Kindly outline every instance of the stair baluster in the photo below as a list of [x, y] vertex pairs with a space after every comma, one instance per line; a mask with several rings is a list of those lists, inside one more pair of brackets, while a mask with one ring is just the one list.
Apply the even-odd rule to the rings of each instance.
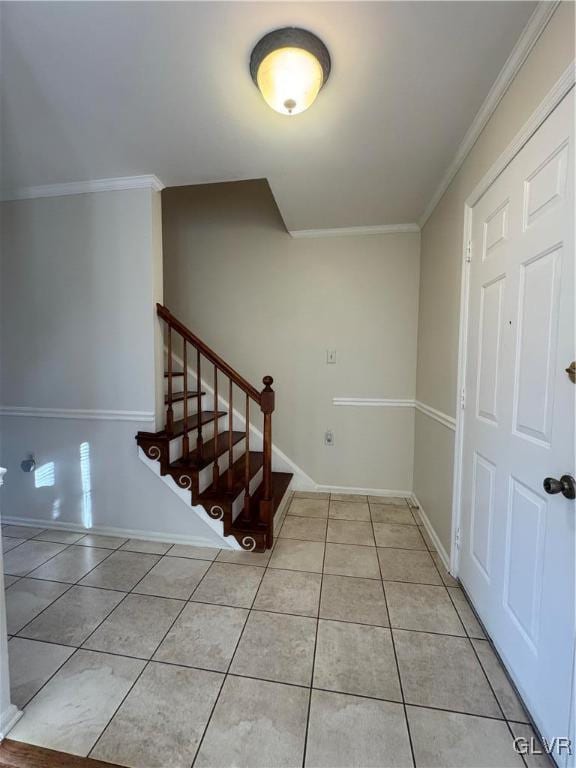
[[249, 443], [250, 421], [250, 416], [249, 412], [250, 408], [250, 400], [248, 394], [246, 394], [245, 427], [245, 453], [244, 457], [245, 463], [245, 473], [244, 485], [245, 491], [243, 513], [243, 517], [246, 522], [250, 521], [250, 450]]
[[203, 446], [202, 425], [201, 402], [201, 357], [200, 350], [197, 348], [197, 364], [196, 368], [197, 384], [198, 421], [197, 450], [199, 458], [203, 458]]
[[272, 507], [272, 415], [275, 405], [275, 394], [271, 387], [273, 379], [270, 375], [263, 378], [264, 389], [261, 393], [260, 401], [264, 424], [263, 429], [263, 490], [259, 508], [259, 518], [261, 523], [267, 527], [267, 546], [271, 548], [273, 541]]
[[[213, 466], [213, 485], [216, 487], [219, 481], [219, 460], [217, 448], [218, 442], [219, 421], [217, 418], [214, 423], [214, 433], [215, 455]], [[214, 411], [218, 412], [218, 370], [216, 365], [214, 363]]]
[[171, 327], [168, 325], [168, 361], [167, 359], [168, 366], [168, 388], [167, 399], [166, 424], [166, 431], [170, 434], [173, 430], [173, 413], [172, 400], [173, 396], [172, 389], [172, 377], [173, 373], [172, 368], [173, 364], [172, 357], [172, 344]]
[[189, 455], [188, 419], [188, 378], [187, 355], [187, 344], [185, 339], [183, 339], [183, 379], [184, 395], [183, 406], [184, 428], [182, 439], [182, 458], [187, 459]]
[[233, 403], [233, 383], [231, 377], [229, 380], [228, 425], [228, 459], [227, 482], [227, 486], [229, 493], [232, 489], [233, 485]]

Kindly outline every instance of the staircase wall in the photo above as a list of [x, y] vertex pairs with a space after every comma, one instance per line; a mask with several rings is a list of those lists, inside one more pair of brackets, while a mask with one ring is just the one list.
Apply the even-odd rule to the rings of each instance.
[[[265, 374], [274, 375], [277, 407], [273, 419], [273, 443], [318, 485], [411, 492], [412, 486], [414, 407], [405, 404], [415, 398], [419, 257], [419, 233], [293, 239], [286, 231], [266, 181], [259, 181], [172, 188], [163, 191], [163, 233], [165, 302], [168, 308], [249, 380], [257, 384]], [[337, 365], [326, 365], [326, 349], [337, 349]], [[329, 429], [334, 433], [335, 443], [331, 448], [324, 445], [324, 432]], [[336, 406], [333, 398], [355, 398], [356, 404]], [[379, 400], [375, 407], [362, 407], [369, 398]]]
[[[1, 277], [0, 464], [9, 469], [2, 497], [2, 516], [52, 525], [62, 524], [128, 532], [132, 535], [167, 537], [208, 544], [220, 541], [214, 532], [140, 462], [134, 436], [139, 429], [155, 429], [155, 414], [163, 410], [163, 368], [161, 339], [154, 303], [162, 298], [160, 195], [148, 188], [25, 200], [2, 203], [2, 252]], [[39, 465], [36, 473], [24, 474], [19, 463], [31, 452]]]

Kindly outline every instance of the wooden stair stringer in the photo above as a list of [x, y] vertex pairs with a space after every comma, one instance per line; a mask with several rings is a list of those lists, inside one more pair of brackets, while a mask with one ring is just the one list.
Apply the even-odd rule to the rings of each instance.
[[[251, 519], [245, 522], [240, 515], [234, 517], [234, 508], [238, 501], [242, 502], [244, 495], [243, 477], [245, 468], [244, 455], [234, 463], [235, 480], [232, 492], [228, 492], [226, 486], [226, 470], [221, 474], [219, 487], [215, 489], [211, 486], [203, 493], [198, 492], [198, 473], [212, 464], [207, 464], [201, 469], [178, 460], [174, 462], [169, 462], [170, 442], [174, 438], [163, 433], [141, 433], [136, 436], [140, 459], [175, 492], [183, 502], [205, 521], [216, 534], [231, 548], [252, 551], [265, 551], [269, 542], [266, 527], [261, 525], [258, 520], [259, 501], [262, 488], [259, 481], [262, 465], [262, 453], [250, 451], [251, 501], [250, 505]], [[293, 476], [288, 473], [272, 472], [273, 500], [273, 514], [279, 509]], [[238, 442], [240, 434], [244, 437], [243, 433], [235, 433]], [[283, 496], [277, 497], [281, 488]], [[210, 448], [207, 442], [205, 449]], [[219, 434], [220, 441], [223, 433]]]

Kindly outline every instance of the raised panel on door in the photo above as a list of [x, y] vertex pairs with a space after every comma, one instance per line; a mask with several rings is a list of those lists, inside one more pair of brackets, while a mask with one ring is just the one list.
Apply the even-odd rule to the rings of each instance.
[[498, 424], [498, 390], [500, 374], [500, 354], [502, 331], [502, 308], [505, 283], [505, 277], [501, 275], [481, 287], [478, 360], [477, 364], [476, 405], [476, 416], [494, 425]]
[[542, 494], [537, 493], [515, 477], [510, 477], [506, 515], [506, 557], [504, 579], [503, 606], [513, 624], [519, 632], [523, 641], [527, 644], [534, 656], [538, 656], [538, 640], [541, 605], [544, 543], [547, 503]]
[[566, 139], [529, 174], [524, 183], [524, 229], [527, 229], [556, 206], [564, 199], [567, 185], [568, 147], [568, 140]]
[[482, 252], [482, 261], [486, 261], [489, 258], [497, 254], [498, 250], [508, 238], [509, 199], [499, 204], [497, 208], [490, 213], [486, 218], [483, 229], [484, 234]]
[[554, 406], [554, 383], [556, 375], [556, 353], [558, 337], [558, 311], [561, 247], [554, 247], [520, 264], [516, 366], [515, 372], [513, 429], [517, 435], [540, 442], [549, 447], [551, 438], [552, 417]]
[[476, 451], [473, 456], [470, 545], [470, 552], [473, 560], [485, 580], [489, 583], [491, 574], [491, 545], [494, 510], [496, 471], [495, 465]]

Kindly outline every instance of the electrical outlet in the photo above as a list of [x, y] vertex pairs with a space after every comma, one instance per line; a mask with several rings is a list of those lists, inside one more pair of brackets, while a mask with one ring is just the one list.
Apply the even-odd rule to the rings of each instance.
[[326, 363], [329, 364], [336, 364], [336, 350], [334, 349], [327, 349], [326, 354]]
[[334, 433], [330, 430], [326, 430], [324, 438], [325, 445], [329, 446], [333, 446], [335, 441], [334, 437]]

